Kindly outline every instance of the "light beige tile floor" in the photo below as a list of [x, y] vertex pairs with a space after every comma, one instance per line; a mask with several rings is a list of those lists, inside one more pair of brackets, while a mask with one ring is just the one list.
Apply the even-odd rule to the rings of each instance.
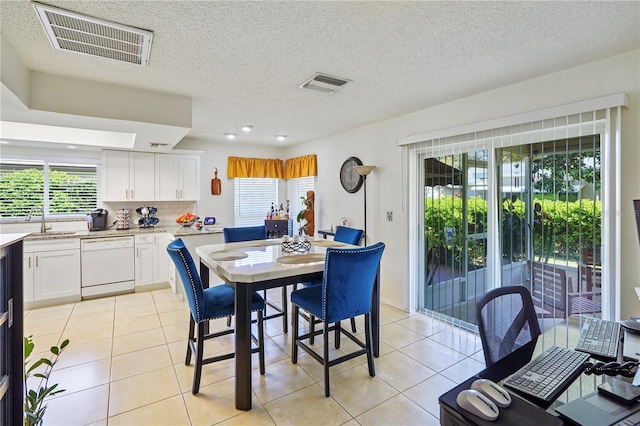
[[[265, 322], [266, 374], [262, 377], [257, 369], [257, 357], [253, 361], [253, 409], [247, 412], [236, 410], [234, 402], [233, 359], [204, 366], [199, 395], [190, 394], [194, 366], [184, 364], [189, 311], [187, 305], [179, 302], [170, 289], [145, 293], [129, 294], [34, 310], [25, 312], [25, 335], [32, 335], [36, 346], [32, 360], [48, 353], [48, 347], [69, 338], [70, 342], [51, 375], [51, 383], [58, 383], [66, 391], [50, 399], [45, 421], [46, 426], [102, 425], [437, 425], [439, 415], [438, 396], [484, 367], [479, 337], [423, 314], [409, 314], [388, 305], [382, 305], [380, 357], [375, 360], [376, 377], [369, 377], [364, 356], [331, 368], [331, 397], [325, 399], [322, 366], [301, 350], [297, 366], [290, 361], [290, 334], [283, 334], [279, 318]], [[205, 343], [207, 355], [233, 349], [233, 336], [226, 336]], [[344, 338], [341, 350], [349, 350], [351, 342]], [[212, 327], [226, 327], [225, 321], [212, 322]], [[279, 290], [269, 294], [276, 300], [280, 294]], [[363, 324], [359, 318], [360, 333]]]

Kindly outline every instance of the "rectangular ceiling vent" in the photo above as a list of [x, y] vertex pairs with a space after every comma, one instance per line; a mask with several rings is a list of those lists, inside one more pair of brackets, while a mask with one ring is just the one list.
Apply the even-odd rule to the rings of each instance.
[[300, 88], [309, 89], [326, 93], [334, 93], [343, 87], [347, 83], [351, 81], [351, 80], [336, 77], [321, 73], [316, 73], [315, 75], [299, 85]]
[[150, 143], [150, 147], [156, 149], [165, 148], [169, 147], [169, 144], [165, 143]]
[[143, 67], [148, 65], [153, 33], [148, 31], [84, 15], [34, 2], [33, 5], [48, 37], [54, 49], [79, 53], [132, 64]]

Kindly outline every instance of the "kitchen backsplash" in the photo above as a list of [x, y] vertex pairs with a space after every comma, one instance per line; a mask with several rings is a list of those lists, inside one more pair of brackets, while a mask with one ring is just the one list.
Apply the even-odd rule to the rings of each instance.
[[[175, 219], [184, 213], [189, 212], [199, 215], [197, 211], [197, 203], [193, 201], [177, 202], [173, 201], [169, 202], [138, 203], [136, 202], [114, 202], [110, 203], [106, 202], [101, 206], [109, 212], [108, 222], [113, 223], [116, 219], [116, 212], [120, 209], [130, 209], [130, 228], [138, 227], [137, 223], [138, 217], [135, 210], [139, 207], [148, 206], [154, 206], [159, 210], [156, 215], [159, 219], [158, 227], [164, 227], [177, 226]], [[87, 231], [87, 226], [86, 218], [65, 219], [46, 216], [46, 221], [47, 227], [51, 226], [51, 231]], [[41, 221], [39, 217], [34, 217], [29, 223], [23, 220], [6, 222], [0, 223], [0, 233], [9, 233], [40, 232]]]

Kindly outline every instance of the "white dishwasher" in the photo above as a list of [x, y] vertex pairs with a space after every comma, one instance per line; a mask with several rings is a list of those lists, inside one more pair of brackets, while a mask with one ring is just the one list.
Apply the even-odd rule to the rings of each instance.
[[134, 236], [112, 237], [81, 240], [81, 290], [83, 298], [130, 291], [134, 290], [135, 271]]

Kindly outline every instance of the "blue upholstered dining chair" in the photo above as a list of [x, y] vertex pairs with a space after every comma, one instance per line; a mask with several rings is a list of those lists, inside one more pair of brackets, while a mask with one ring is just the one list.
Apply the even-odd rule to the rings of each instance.
[[[298, 348], [301, 348], [322, 364], [324, 368], [325, 396], [330, 396], [329, 367], [361, 355], [366, 354], [370, 377], [375, 375], [372, 342], [372, 323], [371, 318], [373, 291], [380, 264], [381, 257], [385, 247], [384, 243], [380, 242], [370, 246], [358, 248], [327, 248], [322, 285], [314, 285], [294, 291], [291, 295], [293, 314], [292, 364], [297, 364]], [[329, 335], [332, 330], [335, 334], [334, 343], [337, 350], [340, 346], [340, 335], [343, 334], [361, 348], [332, 360], [329, 359]], [[298, 325], [300, 308], [323, 321], [323, 329], [300, 335]], [[365, 315], [365, 343], [351, 333], [341, 328], [340, 321], [362, 315]], [[319, 334], [323, 334], [323, 355], [319, 354], [303, 341]]]
[[[359, 229], [342, 226], [337, 226], [334, 236], [334, 241], [340, 242], [352, 245], [360, 245], [363, 235], [363, 230]], [[312, 316], [308, 316], [302, 313], [301, 312], [302, 317], [309, 322], [312, 334], [316, 325], [322, 321], [317, 320]], [[308, 287], [312, 285], [317, 285], [321, 283], [321, 281], [314, 281], [312, 282], [306, 282], [300, 283], [302, 287]], [[354, 317], [351, 320], [352, 333], [357, 331]], [[314, 339], [312, 336], [310, 343], [314, 344]], [[297, 290], [297, 285], [294, 285], [294, 290]]]
[[[256, 240], [263, 240], [267, 239], [267, 235], [266, 226], [262, 225], [260, 226], [240, 227], [224, 228], [223, 231], [225, 243], [229, 243]], [[267, 299], [267, 290], [264, 290], [264, 298], [267, 305], [274, 309], [276, 313], [264, 316], [264, 320], [269, 320], [275, 318], [282, 317], [283, 325], [283, 332], [288, 334], [288, 315], [287, 292], [286, 286], [282, 286], [282, 307]]]
[[[233, 333], [234, 329], [226, 329], [220, 332], [210, 333], [206, 332], [209, 324], [209, 320], [233, 316], [235, 309], [235, 292], [233, 288], [225, 284], [204, 288], [195, 264], [182, 239], [178, 238], [167, 246], [167, 251], [179, 274], [183, 284], [191, 314], [190, 318], [189, 333], [185, 365], [190, 365], [192, 352], [195, 358], [194, 377], [192, 387], [192, 394], [198, 394], [201, 376], [202, 365], [235, 357], [233, 352], [207, 358], [203, 358], [205, 340]], [[257, 321], [258, 335], [252, 337], [257, 346], [251, 350], [259, 353], [260, 374], [265, 374], [263, 319], [263, 312], [265, 308], [265, 303], [261, 296], [254, 292], [252, 296], [251, 310], [257, 312]]]
[[244, 241], [259, 240], [263, 240], [267, 239], [267, 233], [265, 224], [260, 226], [237, 227], [227, 228], [223, 228], [223, 232], [225, 243], [240, 242]]
[[342, 226], [337, 226], [334, 237], [334, 241], [337, 241], [353, 245], [360, 245], [363, 235], [363, 230], [359, 229]]

